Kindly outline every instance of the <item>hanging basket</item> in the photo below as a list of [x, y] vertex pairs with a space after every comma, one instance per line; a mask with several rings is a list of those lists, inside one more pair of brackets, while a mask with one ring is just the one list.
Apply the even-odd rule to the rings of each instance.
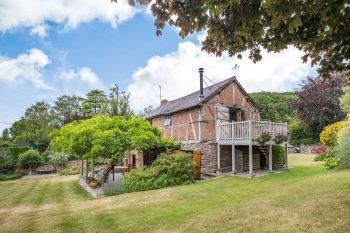
[[280, 144], [284, 142], [287, 142], [288, 138], [287, 135], [283, 134], [277, 134], [274, 139], [276, 144]]
[[268, 132], [263, 132], [258, 139], [259, 142], [263, 144], [264, 144], [269, 141], [270, 141], [271, 138], [271, 134]]

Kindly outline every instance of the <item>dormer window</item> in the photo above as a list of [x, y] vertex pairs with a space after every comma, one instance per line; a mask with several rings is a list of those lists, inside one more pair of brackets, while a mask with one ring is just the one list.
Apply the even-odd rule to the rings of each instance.
[[167, 115], [166, 117], [165, 115], [164, 122], [164, 126], [168, 126], [172, 125], [172, 116], [171, 115]]

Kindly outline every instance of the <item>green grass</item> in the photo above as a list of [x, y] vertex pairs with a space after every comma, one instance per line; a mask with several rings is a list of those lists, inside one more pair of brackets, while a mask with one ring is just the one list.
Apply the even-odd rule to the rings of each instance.
[[320, 162], [313, 162], [313, 156], [307, 155], [292, 155], [290, 164], [292, 167], [290, 172], [275, 174], [251, 179], [227, 176], [204, 182], [172, 188], [134, 193], [100, 199], [92, 199], [78, 186], [76, 176], [71, 176], [17, 180], [0, 182], [0, 232], [277, 232], [350, 232], [350, 170], [326, 170], [322, 167]]

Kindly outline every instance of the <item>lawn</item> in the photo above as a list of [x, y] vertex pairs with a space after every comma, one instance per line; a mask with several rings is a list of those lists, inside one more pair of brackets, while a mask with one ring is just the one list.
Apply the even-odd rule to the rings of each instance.
[[92, 199], [78, 186], [76, 176], [27, 179], [0, 182], [0, 232], [274, 232], [278, 231], [289, 232], [350, 232], [350, 170], [325, 170], [318, 161], [314, 163], [312, 155], [292, 155], [290, 161], [291, 171], [252, 179], [226, 176], [208, 181], [179, 187], [128, 194], [100, 199]]

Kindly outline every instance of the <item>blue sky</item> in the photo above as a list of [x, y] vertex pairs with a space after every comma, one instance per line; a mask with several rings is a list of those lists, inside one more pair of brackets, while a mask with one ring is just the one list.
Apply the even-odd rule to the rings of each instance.
[[[300, 58], [303, 53], [294, 48], [289, 48], [279, 54], [268, 54], [264, 52], [264, 60], [256, 66], [246, 58], [239, 61], [225, 55], [218, 57], [201, 51], [200, 43], [204, 36], [204, 32], [193, 35], [185, 39], [179, 38], [177, 29], [166, 27], [162, 36], [156, 37], [152, 16], [146, 8], [132, 8], [123, 0], [114, 5], [108, 0], [73, 0], [68, 3], [62, 0], [47, 0], [44, 5], [41, 0], [33, 0], [29, 2], [17, 0], [0, 0], [0, 71], [0, 122], [13, 122], [24, 113], [25, 108], [38, 101], [52, 102], [58, 95], [69, 94], [82, 95], [95, 87], [106, 90], [115, 82], [122, 88], [131, 92], [133, 108], [137, 111], [149, 105], [157, 106], [159, 101], [158, 92], [158, 85], [162, 86], [164, 97], [170, 99], [175, 98], [197, 89], [198, 83], [197, 68], [205, 67], [206, 75], [217, 82], [233, 75], [232, 67], [237, 63], [241, 66], [238, 75], [239, 80], [248, 91], [258, 91], [262, 90], [283, 91], [296, 89], [298, 83], [309, 74], [315, 74], [308, 64], [302, 64]], [[7, 126], [0, 123], [0, 130]], [[23, 7], [17, 8], [20, 3]]]

